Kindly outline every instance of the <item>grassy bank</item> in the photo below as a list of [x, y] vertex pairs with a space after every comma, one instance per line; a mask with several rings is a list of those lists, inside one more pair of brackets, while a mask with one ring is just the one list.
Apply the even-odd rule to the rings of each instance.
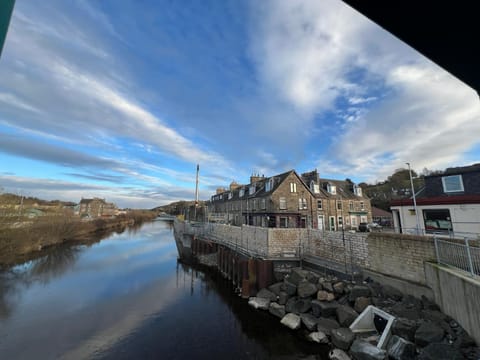
[[91, 239], [99, 239], [115, 231], [120, 232], [130, 226], [140, 226], [143, 222], [153, 220], [156, 216], [155, 212], [139, 210], [134, 210], [114, 218], [105, 218], [83, 221], [66, 213], [62, 213], [30, 219], [26, 218], [3, 218], [0, 224], [0, 267], [6, 267], [39, 255], [45, 249], [59, 244], [81, 242], [85, 242]]

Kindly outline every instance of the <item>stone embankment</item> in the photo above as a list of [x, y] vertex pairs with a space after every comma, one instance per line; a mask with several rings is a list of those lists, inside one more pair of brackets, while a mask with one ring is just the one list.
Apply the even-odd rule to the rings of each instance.
[[[256, 309], [267, 311], [278, 318], [281, 323], [293, 330], [304, 331], [308, 340], [331, 347], [329, 357], [333, 360], [342, 360], [349, 359], [364, 360], [373, 359], [377, 360], [386, 359], [400, 360], [409, 359], [435, 360], [472, 359], [480, 359], [480, 350], [472, 339], [458, 323], [440, 311], [437, 305], [424, 297], [420, 299], [402, 293], [390, 286], [383, 286], [368, 279], [360, 284], [349, 283], [330, 276], [322, 276], [310, 271], [294, 268], [287, 276], [277, 274], [280, 281], [266, 288], [259, 290], [255, 297], [250, 297], [247, 303]], [[392, 327], [390, 340], [384, 350], [377, 348], [376, 344], [381, 334], [371, 334], [367, 337], [352, 332], [349, 327], [359, 315], [369, 305], [373, 305], [396, 317]]]

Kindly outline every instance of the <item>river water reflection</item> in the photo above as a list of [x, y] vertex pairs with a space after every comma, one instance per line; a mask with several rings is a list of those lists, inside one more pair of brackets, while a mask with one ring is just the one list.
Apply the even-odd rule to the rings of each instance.
[[299, 335], [281, 326], [278, 320], [268, 314], [250, 309], [245, 301], [236, 296], [228, 283], [214, 273], [205, 274], [177, 261], [177, 253], [170, 224], [161, 221], [144, 224], [141, 229], [114, 235], [90, 246], [74, 246], [60, 248], [39, 259], [23, 264], [0, 274], [0, 359], [83, 359], [87, 358], [110, 359], [126, 358], [179, 359], [295, 359], [317, 354], [321, 349], [300, 339]]

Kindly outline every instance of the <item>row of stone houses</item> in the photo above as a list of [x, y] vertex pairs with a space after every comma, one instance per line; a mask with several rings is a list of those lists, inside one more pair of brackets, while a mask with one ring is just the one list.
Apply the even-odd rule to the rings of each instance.
[[96, 197], [92, 199], [86, 199], [82, 198], [79, 204], [78, 211], [78, 216], [86, 218], [111, 217], [117, 215], [119, 211], [117, 207], [114, 203], [108, 203], [105, 199], [97, 198]]
[[229, 189], [218, 189], [216, 194], [212, 196], [208, 206], [208, 221], [218, 221], [239, 226], [243, 224], [265, 227], [294, 228], [303, 228], [308, 227], [333, 231], [342, 229], [357, 229], [360, 222], [370, 222], [372, 218], [370, 200], [362, 194], [362, 189], [349, 180], [341, 181], [320, 178], [317, 170], [298, 175], [294, 169], [284, 173], [269, 177], [261, 176], [251, 176], [249, 185], [242, 185], [232, 182]]

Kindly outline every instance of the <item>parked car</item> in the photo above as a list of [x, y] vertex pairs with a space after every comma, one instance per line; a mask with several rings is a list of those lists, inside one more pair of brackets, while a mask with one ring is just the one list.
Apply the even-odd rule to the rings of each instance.
[[377, 223], [374, 222], [370, 223], [365, 222], [361, 222], [358, 227], [358, 229], [360, 232], [364, 232], [379, 231], [382, 229], [382, 226]]

